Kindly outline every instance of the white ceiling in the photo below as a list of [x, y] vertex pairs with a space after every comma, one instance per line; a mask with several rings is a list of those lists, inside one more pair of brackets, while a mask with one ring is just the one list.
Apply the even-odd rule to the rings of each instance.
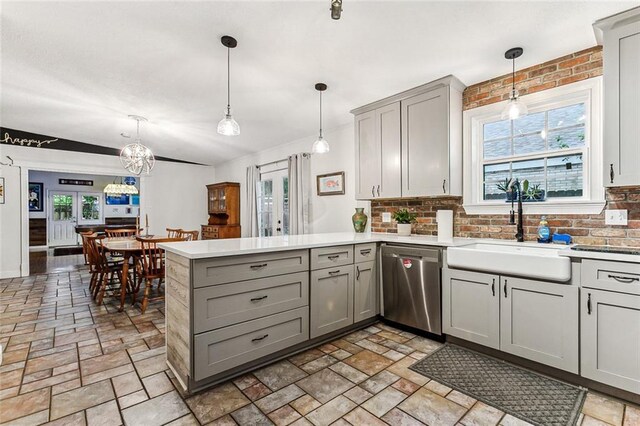
[[[485, 2], [471, 1], [435, 2], [367, 1], [345, 0], [342, 20], [330, 20], [327, 0], [322, 1], [144, 2], [1, 2], [1, 126], [107, 146], [121, 147], [127, 140], [118, 135], [124, 131], [134, 133], [134, 122], [126, 118], [129, 113], [143, 115], [151, 121], [142, 128], [143, 141], [158, 155], [211, 164], [314, 134], [318, 126], [318, 100], [313, 84], [323, 80], [329, 87], [324, 97], [326, 129], [351, 122], [350, 109], [452, 73], [469, 85], [510, 71], [510, 64], [502, 57], [505, 49], [521, 45], [526, 51], [517, 66], [525, 67], [595, 45], [591, 25], [595, 20], [639, 5], [639, 1], [565, 2]], [[222, 137], [215, 132], [226, 103], [226, 50], [218, 40], [224, 33], [238, 38], [238, 47], [232, 51], [232, 108], [243, 133], [238, 137]]]

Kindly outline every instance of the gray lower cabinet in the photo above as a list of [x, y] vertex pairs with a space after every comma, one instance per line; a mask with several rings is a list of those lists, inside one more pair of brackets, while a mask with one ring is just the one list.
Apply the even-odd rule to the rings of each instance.
[[579, 290], [577, 286], [559, 284], [519, 278], [501, 277], [500, 328], [500, 350], [567, 371], [578, 374], [579, 370], [579, 325], [578, 300]]
[[378, 315], [378, 297], [377, 270], [375, 261], [355, 263], [354, 305], [354, 322], [358, 322]]
[[354, 323], [354, 264], [343, 266], [312, 271], [310, 282], [310, 337], [314, 338], [350, 325]]
[[308, 326], [309, 311], [307, 306], [292, 310], [204, 333], [194, 336], [194, 380], [201, 380], [213, 375], [217, 374], [305, 341], [309, 339]]
[[496, 275], [444, 268], [442, 276], [443, 306], [442, 305], [443, 327], [444, 333], [454, 336], [492, 348], [500, 349], [500, 341], [499, 276]]
[[583, 287], [581, 295], [581, 376], [588, 378], [635, 393], [640, 395], [640, 295], [626, 294]]

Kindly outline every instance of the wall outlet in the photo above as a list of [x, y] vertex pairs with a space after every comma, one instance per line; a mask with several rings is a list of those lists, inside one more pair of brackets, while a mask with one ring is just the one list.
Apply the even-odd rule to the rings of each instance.
[[387, 212], [383, 212], [382, 215], [382, 222], [385, 223], [390, 223], [391, 221], [391, 213]]
[[605, 210], [605, 225], [628, 225], [628, 210], [622, 210], [612, 209], [610, 210]]

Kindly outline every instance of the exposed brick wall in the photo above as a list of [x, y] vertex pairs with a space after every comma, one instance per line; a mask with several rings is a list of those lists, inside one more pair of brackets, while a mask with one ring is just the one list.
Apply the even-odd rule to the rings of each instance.
[[[437, 235], [435, 216], [437, 210], [445, 209], [454, 210], [454, 235], [459, 237], [515, 239], [515, 225], [509, 225], [509, 215], [467, 215], [464, 210], [461, 197], [425, 198], [374, 200], [371, 204], [371, 228], [373, 232], [396, 232], [396, 223], [382, 223], [380, 215], [384, 212], [392, 212], [401, 208], [407, 208], [419, 214], [417, 221], [413, 226], [413, 232], [418, 234]], [[604, 224], [604, 212], [598, 215], [566, 215], [548, 216], [549, 224], [552, 232], [569, 233], [574, 237], [574, 242], [582, 244], [628, 246], [640, 247], [640, 186], [606, 190], [607, 208], [614, 209], [618, 208], [628, 210], [629, 221], [627, 226], [609, 226]], [[602, 48], [598, 46], [562, 57], [516, 72], [516, 85], [521, 95], [528, 94], [602, 75]], [[511, 87], [511, 75], [509, 74], [470, 86], [463, 92], [464, 110], [470, 109], [508, 99]], [[524, 221], [526, 240], [535, 240], [540, 215], [525, 215]]]
[[[582, 80], [602, 75], [602, 46], [596, 46], [591, 48], [568, 55], [537, 65], [517, 71], [515, 75], [516, 87], [520, 95], [530, 94]], [[510, 73], [496, 78], [467, 87], [463, 93], [463, 109], [467, 110], [509, 99], [512, 85], [512, 75]]]

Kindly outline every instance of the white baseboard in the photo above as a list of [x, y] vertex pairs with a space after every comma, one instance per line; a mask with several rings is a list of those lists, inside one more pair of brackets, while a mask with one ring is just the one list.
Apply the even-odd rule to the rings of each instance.
[[36, 252], [43, 251], [47, 251], [49, 247], [47, 245], [43, 245], [41, 246], [30, 246], [29, 248], [29, 252]]
[[21, 277], [21, 271], [19, 270], [14, 270], [12, 271], [0, 271], [0, 279], [13, 278]]

